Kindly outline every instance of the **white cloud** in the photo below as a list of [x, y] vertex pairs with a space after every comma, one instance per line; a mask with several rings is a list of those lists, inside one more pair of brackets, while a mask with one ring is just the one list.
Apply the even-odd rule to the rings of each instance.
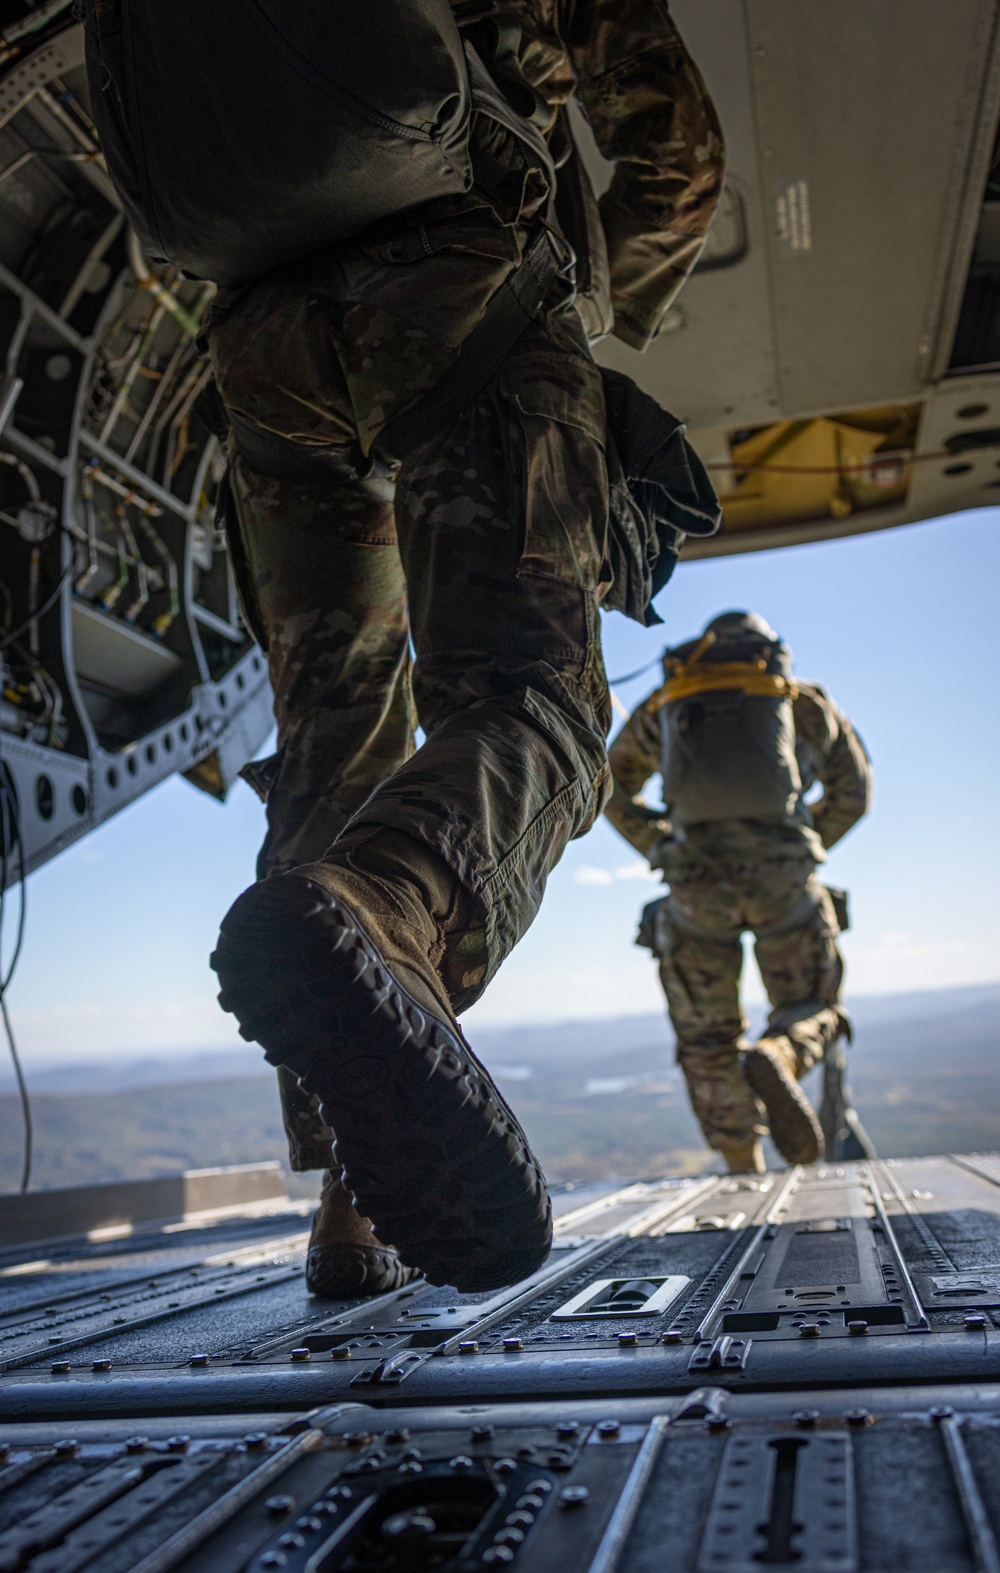
[[611, 870], [585, 865], [574, 872], [573, 879], [576, 884], [586, 886], [607, 886], [613, 884], [615, 877]]
[[636, 859], [628, 864], [616, 867], [614, 874], [617, 880], [641, 880], [653, 882], [659, 882], [659, 875], [643, 859]]
[[585, 886], [605, 887], [619, 881], [630, 881], [641, 880], [654, 882], [658, 880], [658, 874], [649, 868], [643, 859], [636, 859], [629, 863], [616, 866], [613, 870], [590, 865], [585, 865], [575, 870], [573, 876], [574, 883]]

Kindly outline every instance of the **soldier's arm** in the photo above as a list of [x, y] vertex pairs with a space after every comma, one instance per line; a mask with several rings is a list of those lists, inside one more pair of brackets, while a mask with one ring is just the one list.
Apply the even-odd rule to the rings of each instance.
[[816, 744], [823, 761], [820, 768], [823, 796], [811, 808], [814, 827], [827, 850], [836, 844], [868, 811], [872, 794], [872, 774], [869, 760], [862, 741], [847, 718], [828, 698], [821, 688], [804, 688], [802, 697], [807, 705], [796, 702], [796, 726], [805, 730], [809, 729], [811, 708], [816, 710]]
[[644, 857], [656, 841], [669, 831], [669, 822], [663, 818], [650, 816], [650, 812], [639, 800], [647, 781], [660, 769], [660, 730], [655, 713], [648, 712], [644, 703], [637, 708], [610, 746], [609, 759], [613, 784], [612, 796], [605, 809], [606, 816], [617, 831]]
[[656, 335], [665, 312], [698, 259], [718, 204], [723, 182], [724, 146], [718, 119], [703, 80], [671, 20], [665, 0], [566, 0], [566, 39], [571, 50], [580, 94], [602, 155], [617, 165], [614, 177], [599, 206], [608, 243], [616, 336], [641, 351]]

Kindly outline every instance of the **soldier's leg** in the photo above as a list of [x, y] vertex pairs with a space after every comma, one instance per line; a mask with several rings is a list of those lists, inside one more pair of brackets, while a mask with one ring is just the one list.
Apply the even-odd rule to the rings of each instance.
[[754, 949], [772, 1008], [766, 1031], [769, 1039], [786, 1038], [794, 1051], [796, 1076], [801, 1078], [821, 1060], [825, 1050], [842, 1032], [844, 1019], [839, 1007], [843, 976], [843, 960], [836, 942], [839, 931], [832, 899], [814, 875], [803, 886], [803, 895], [815, 903], [801, 924], [783, 933], [758, 935]]
[[660, 976], [677, 1042], [677, 1060], [685, 1077], [692, 1108], [710, 1147], [721, 1153], [731, 1171], [762, 1170], [764, 1166], [760, 1138], [765, 1132], [758, 1105], [743, 1076], [740, 1064], [740, 1041], [746, 1025], [738, 995], [743, 953], [739, 937], [711, 939], [675, 931], [659, 955]]
[[598, 606], [607, 517], [602, 386], [573, 317], [554, 316], [526, 332], [496, 380], [451, 429], [428, 443], [402, 467], [397, 487], [397, 517], [416, 656], [413, 685], [427, 741], [415, 757], [375, 791], [339, 839], [332, 856], [388, 876], [411, 877], [419, 867], [422, 905], [435, 917], [441, 953], [438, 963], [455, 1007], [462, 1009], [478, 996], [535, 916], [547, 878], [569, 839], [590, 828], [606, 797], [609, 696], [600, 652]]
[[822, 1151], [822, 1130], [811, 1104], [796, 1084], [821, 1057], [824, 1047], [840, 1032], [840, 1017], [835, 1005], [842, 971], [835, 944], [836, 922], [829, 898], [816, 879], [811, 858], [805, 848], [798, 858], [789, 855], [763, 861], [750, 904], [755, 935], [755, 952], [772, 1008], [765, 1034], [745, 1058], [744, 1073], [766, 1105], [775, 1143], [790, 1162], [813, 1162]]
[[[472, 999], [531, 920], [548, 873], [570, 835], [585, 830], [602, 807], [607, 775], [603, 735], [610, 717], [598, 643], [597, 601], [607, 522], [602, 385], [575, 324], [565, 319], [530, 330], [502, 375], [449, 432], [412, 457], [402, 536], [421, 663], [421, 711], [429, 743], [374, 794], [326, 858], [246, 891], [225, 919], [216, 956], [224, 1004], [276, 1062], [290, 1066], [323, 1100], [356, 1201], [405, 1257], [436, 1279], [470, 1289], [510, 1283], [543, 1260], [552, 1235], [544, 1181], [518, 1124], [460, 1036], [451, 1005]], [[393, 409], [433, 384], [475, 318], [473, 293], [481, 304], [517, 261], [518, 236], [492, 223], [478, 239], [472, 214], [429, 260], [419, 246], [393, 285], [391, 259], [380, 252], [336, 259], [329, 280], [288, 300], [285, 277], [229, 320], [228, 340], [216, 354], [244, 383], [229, 407], [300, 448], [370, 442]]]
[[[257, 861], [260, 880], [321, 856], [376, 784], [413, 753], [415, 721], [410, 683], [405, 583], [396, 540], [391, 485], [381, 480], [347, 486], [305, 484], [263, 476], [236, 455], [230, 477], [254, 620], [265, 639], [278, 731], [278, 752], [248, 772], [266, 802], [267, 833]], [[356, 1214], [337, 1172], [331, 1171], [333, 1133], [320, 1116], [317, 1099], [305, 1091], [292, 1071], [280, 1066], [276, 1072], [292, 1171], [326, 1170], [307, 1260], [307, 1287], [326, 1297], [392, 1290], [408, 1277], [394, 1252], [373, 1240], [370, 1223]]]

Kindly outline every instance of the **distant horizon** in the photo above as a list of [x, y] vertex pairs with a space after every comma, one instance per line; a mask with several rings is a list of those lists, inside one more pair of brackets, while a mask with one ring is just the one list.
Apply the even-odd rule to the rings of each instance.
[[[177, 1070], [207, 1056], [244, 1061], [255, 1067], [251, 1074], [269, 1075], [272, 1069], [255, 1044], [222, 1039], [193, 1045], [167, 1043], [130, 1049], [120, 1046], [102, 1052], [91, 1049], [75, 1056], [70, 1052], [35, 1055], [24, 1065], [30, 1091], [32, 1072], [49, 1077], [63, 1069], [80, 1074], [89, 1069], [119, 1069], [172, 1065]], [[473, 1043], [513, 1038], [524, 1033], [548, 1037], [579, 1028], [590, 1032], [619, 1023], [662, 1025], [666, 1034], [671, 1033], [664, 1013], [647, 1009], [522, 1023], [485, 1023], [473, 1026]], [[976, 995], [993, 991], [1000, 993], [1000, 979], [989, 979], [979, 982], [882, 992], [845, 992], [845, 1004], [849, 1010], [860, 1004], [878, 1003], [883, 1007], [944, 997]], [[0, 1059], [0, 1097], [8, 1094], [15, 1086], [9, 1060]], [[758, 999], [744, 1002], [751, 1017], [759, 1017], [765, 1008]], [[877, 1019], [881, 1022], [908, 1019], [904, 1013], [897, 1017], [879, 1011]]]

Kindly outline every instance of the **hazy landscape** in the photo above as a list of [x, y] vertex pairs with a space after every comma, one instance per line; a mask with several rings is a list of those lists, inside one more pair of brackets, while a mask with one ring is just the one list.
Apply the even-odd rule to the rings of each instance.
[[[286, 1157], [273, 1076], [252, 1048], [243, 1052], [210, 1050], [195, 1056], [48, 1067], [29, 1074], [35, 1121], [35, 1187], [168, 1173], [186, 1168]], [[519, 1114], [551, 1177], [556, 1180], [639, 1176], [704, 1167], [709, 1157], [690, 1114], [672, 1057], [672, 1039], [664, 1019], [651, 1016], [477, 1032], [474, 1043]], [[1000, 1148], [1000, 984], [925, 993], [861, 998], [851, 1002], [857, 1031], [851, 1055], [851, 1082], [861, 1115], [882, 1156]], [[7, 1067], [0, 1074], [0, 1189], [13, 1189], [18, 1171], [21, 1142], [20, 1113]]]

